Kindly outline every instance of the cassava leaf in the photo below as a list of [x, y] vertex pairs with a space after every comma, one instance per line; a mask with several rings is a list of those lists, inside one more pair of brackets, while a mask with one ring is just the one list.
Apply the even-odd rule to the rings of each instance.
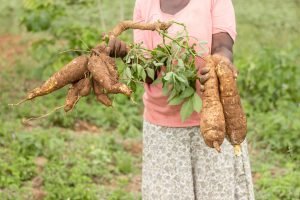
[[180, 96], [182, 99], [189, 97], [194, 94], [195, 90], [191, 87], [189, 87], [185, 89]]
[[166, 75], [162, 78], [167, 81], [168, 81], [172, 79], [174, 75], [174, 73], [173, 72], [170, 72], [166, 73]]
[[178, 66], [184, 68], [184, 63], [182, 59], [178, 59]]
[[132, 81], [129, 83], [129, 86], [133, 92], [135, 92], [137, 87], [136, 88], [136, 83]]
[[163, 94], [166, 95], [169, 93], [169, 89], [168, 84], [165, 84], [162, 89]]
[[192, 114], [194, 109], [193, 108], [193, 103], [192, 98], [190, 98], [185, 102], [184, 102], [181, 108], [180, 113], [181, 118], [182, 122], [183, 122]]
[[146, 73], [144, 69], [142, 69], [141, 74], [142, 79], [145, 83], [146, 77], [147, 76]]
[[177, 95], [177, 91], [176, 90], [172, 90], [172, 91], [169, 96], [167, 102], [168, 100], [168, 102], [172, 99]]
[[185, 78], [187, 77], [185, 77], [181, 74], [175, 74], [174, 76], [178, 81], [187, 86], [189, 85], [188, 80]]
[[131, 71], [129, 67], [126, 67], [125, 72], [126, 77], [129, 79], [133, 78], [132, 77]]
[[193, 106], [195, 111], [199, 113], [201, 109], [202, 105], [202, 101], [198, 94], [195, 92], [193, 96]]
[[139, 64], [137, 64], [137, 71], [138, 77], [142, 77], [142, 72], [144, 71], [143, 67]]
[[146, 68], [147, 74], [153, 81], [155, 78], [155, 73], [154, 69], [153, 69], [149, 67]]
[[155, 61], [153, 61], [154, 66], [159, 67], [164, 65], [164, 63], [159, 62], [159, 63]]
[[168, 103], [170, 105], [177, 105], [181, 104], [184, 99], [180, 96], [175, 96], [175, 97], [171, 99]]

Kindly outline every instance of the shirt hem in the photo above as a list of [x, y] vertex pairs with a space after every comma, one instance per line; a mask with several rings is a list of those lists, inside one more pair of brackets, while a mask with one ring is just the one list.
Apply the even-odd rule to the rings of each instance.
[[144, 117], [144, 121], [145, 121], [151, 124], [161, 126], [167, 127], [178, 128], [194, 127], [198, 126], [198, 127], [200, 126], [200, 122], [196, 122], [182, 123], [178, 124], [176, 121], [175, 123], [169, 122], [164, 122], [152, 120], [148, 119]]

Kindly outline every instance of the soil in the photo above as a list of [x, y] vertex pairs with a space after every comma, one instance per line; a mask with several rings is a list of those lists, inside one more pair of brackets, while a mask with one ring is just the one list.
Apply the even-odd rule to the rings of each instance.
[[74, 126], [74, 130], [78, 133], [85, 133], [83, 132], [96, 133], [94, 134], [100, 133], [100, 128], [95, 125], [92, 124], [86, 121], [80, 120], [79, 120], [75, 122]]
[[22, 36], [6, 34], [0, 36], [0, 53], [1, 51], [0, 58], [1, 62], [0, 63], [0, 69], [6, 67], [10, 67], [14, 65], [18, 60], [18, 58], [19, 58], [26, 53], [28, 45], [28, 43], [24, 42], [21, 37]]
[[35, 160], [35, 161], [37, 176], [32, 179], [32, 196], [34, 200], [42, 200], [46, 197], [46, 193], [47, 192], [43, 191], [43, 187], [44, 181], [42, 176], [41, 175], [44, 169], [44, 168], [48, 161], [45, 157], [37, 157]]
[[143, 149], [142, 141], [138, 140], [131, 139], [127, 139], [123, 141], [123, 145], [124, 149], [132, 154], [132, 155], [137, 156], [141, 155], [142, 153], [142, 147]]

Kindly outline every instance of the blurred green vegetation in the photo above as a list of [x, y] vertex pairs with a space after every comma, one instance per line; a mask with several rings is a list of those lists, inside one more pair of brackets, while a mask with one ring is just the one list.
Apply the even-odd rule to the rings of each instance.
[[[131, 18], [134, 1], [82, 0], [47, 0], [43, 1], [33, 0], [25, 0], [21, 3], [17, 0], [0, 3], [0, 48], [3, 53], [0, 57], [0, 89], [1, 93], [0, 116], [0, 199], [33, 199], [34, 177], [42, 176], [43, 182], [38, 189], [47, 193], [45, 199], [101, 199], [120, 200], [139, 199], [140, 195], [136, 178], [140, 176], [141, 157], [139, 146], [141, 142], [142, 112], [141, 94], [144, 90], [140, 87], [134, 97], [134, 102], [126, 97], [118, 95], [114, 98], [114, 108], [105, 108], [96, 102], [93, 96], [82, 99], [71, 113], [65, 114], [59, 111], [42, 120], [25, 123], [23, 117], [39, 116], [64, 103], [65, 89], [14, 108], [7, 106], [22, 98], [28, 90], [36, 86], [73, 57], [84, 52], [72, 51], [75, 50], [87, 51], [100, 41], [101, 33], [110, 29], [119, 21]], [[300, 155], [300, 97], [299, 92], [300, 82], [297, 76], [300, 72], [299, 64], [300, 1], [296, 0], [285, 1], [273, 0], [253, 0], [243, 1], [233, 0], [237, 17], [239, 35], [235, 47], [235, 63], [240, 72], [238, 82], [248, 118], [248, 139], [252, 163], [252, 168], [255, 185], [256, 198], [260, 200], [292, 200], [300, 199]], [[36, 160], [41, 157], [48, 159], [42, 171], [37, 171]], [[127, 31], [121, 39], [131, 42], [132, 35]]]

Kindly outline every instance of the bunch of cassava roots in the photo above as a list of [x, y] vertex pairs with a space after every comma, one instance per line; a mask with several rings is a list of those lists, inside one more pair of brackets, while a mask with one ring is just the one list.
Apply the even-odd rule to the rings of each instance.
[[[201, 96], [202, 100], [201, 118], [200, 125], [201, 132], [206, 144], [220, 152], [223, 141], [226, 137], [234, 147], [236, 155], [240, 154], [240, 145], [244, 140], [246, 136], [246, 117], [243, 111], [236, 83], [231, 68], [231, 63], [221, 56], [209, 56], [205, 58], [207, 65], [210, 69], [209, 74], [210, 77], [205, 84], [205, 89]], [[127, 85], [119, 81], [119, 77], [115, 61], [115, 59], [110, 57], [105, 49], [105, 45], [99, 45], [92, 49], [90, 55], [82, 55], [74, 59], [54, 74], [45, 82], [41, 86], [30, 91], [22, 102], [33, 99], [37, 97], [49, 94], [67, 85], [71, 85], [67, 94], [64, 109], [67, 112], [73, 109], [80, 98], [89, 95], [93, 89], [97, 101], [106, 106], [110, 106], [113, 104], [108, 94], [115, 94], [120, 93], [130, 97], [132, 91]], [[106, 38], [117, 37], [124, 31], [128, 29], [135, 29], [157, 31], [166, 31], [172, 24], [172, 22], [163, 22], [147, 23], [139, 22], [125, 21], [118, 24], [111, 32], [106, 35]]]

